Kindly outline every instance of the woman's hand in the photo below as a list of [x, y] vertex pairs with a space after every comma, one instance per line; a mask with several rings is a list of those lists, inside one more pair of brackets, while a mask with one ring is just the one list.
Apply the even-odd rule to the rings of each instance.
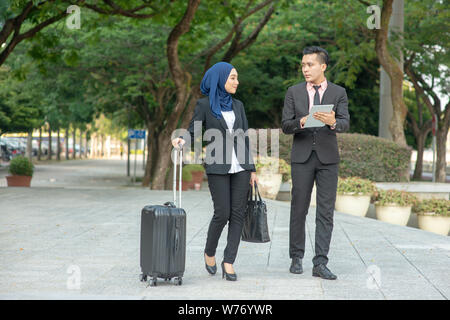
[[251, 172], [250, 183], [253, 188], [254, 186], [255, 181], [257, 183], [258, 183], [258, 179], [255, 172]]
[[185, 144], [185, 140], [184, 140], [181, 138], [176, 138], [172, 140], [172, 143], [173, 147], [177, 148], [177, 149], [181, 147]]

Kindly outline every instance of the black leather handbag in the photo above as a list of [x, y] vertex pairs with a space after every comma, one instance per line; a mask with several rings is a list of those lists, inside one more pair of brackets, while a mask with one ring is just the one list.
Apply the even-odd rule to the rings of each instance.
[[255, 193], [253, 198], [253, 189], [251, 186], [248, 193], [248, 198], [246, 210], [246, 214], [244, 220], [244, 224], [241, 239], [248, 242], [263, 243], [270, 241], [268, 226], [267, 221], [267, 209], [266, 204], [261, 198], [256, 182], [255, 183]]

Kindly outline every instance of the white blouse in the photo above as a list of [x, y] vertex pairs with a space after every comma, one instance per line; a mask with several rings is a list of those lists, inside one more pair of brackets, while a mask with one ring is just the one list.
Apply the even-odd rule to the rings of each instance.
[[[232, 134], [233, 132], [233, 128], [235, 120], [235, 116], [234, 111], [230, 110], [232, 111], [221, 111], [222, 115], [224, 119], [227, 124], [229, 132]], [[235, 173], [246, 170], [240, 166], [240, 165], [236, 156], [234, 148], [234, 143], [233, 145], [231, 162], [231, 166], [230, 169], [228, 173]]]

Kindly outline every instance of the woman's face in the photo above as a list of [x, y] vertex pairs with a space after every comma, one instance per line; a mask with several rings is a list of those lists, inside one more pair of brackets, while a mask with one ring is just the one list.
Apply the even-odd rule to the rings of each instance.
[[233, 68], [230, 73], [226, 83], [225, 84], [225, 89], [228, 93], [233, 94], [235, 93], [239, 84], [238, 78], [238, 74], [235, 68]]

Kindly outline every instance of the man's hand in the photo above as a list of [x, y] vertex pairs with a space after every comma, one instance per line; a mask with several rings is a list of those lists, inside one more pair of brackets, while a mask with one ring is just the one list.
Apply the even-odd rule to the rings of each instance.
[[336, 121], [335, 116], [335, 112], [333, 111], [329, 112], [331, 113], [325, 112], [317, 112], [313, 114], [313, 117], [316, 119], [321, 121], [327, 125], [332, 126]]
[[300, 127], [303, 128], [308, 117], [309, 116], [306, 116], [300, 119]]

